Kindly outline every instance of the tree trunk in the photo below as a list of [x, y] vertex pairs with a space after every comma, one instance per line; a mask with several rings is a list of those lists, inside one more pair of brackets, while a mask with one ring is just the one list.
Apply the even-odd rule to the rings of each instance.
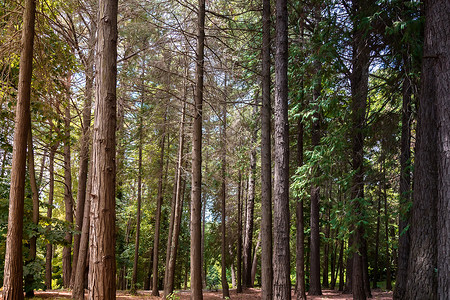
[[164, 296], [165, 298], [172, 293], [174, 289], [175, 273], [176, 260], [178, 248], [178, 244], [180, 231], [181, 227], [182, 207], [183, 203], [182, 194], [182, 176], [183, 159], [184, 139], [184, 135], [186, 108], [186, 102], [183, 102], [182, 118], [180, 123], [179, 142], [178, 157], [176, 171], [176, 182], [175, 187], [176, 187], [174, 203], [174, 221], [169, 251], [169, 259], [167, 267], [167, 280], [164, 287]]
[[[250, 166], [248, 186], [248, 198], [246, 210], [246, 223], [244, 241], [244, 247], [243, 251], [244, 261], [243, 283], [244, 287], [253, 287], [251, 280], [252, 253], [253, 237], [254, 213], [255, 196], [256, 158], [256, 143], [257, 135], [256, 124], [254, 124], [251, 141], [251, 145], [252, 149], [250, 156]], [[257, 115], [256, 104], [253, 109], [254, 115]], [[255, 97], [255, 103], [257, 100]]]
[[88, 173], [87, 183], [84, 207], [83, 217], [80, 240], [79, 247], [79, 252], [77, 258], [77, 267], [75, 271], [72, 294], [72, 299], [80, 300], [84, 300], [85, 275], [85, 271], [87, 266], [89, 250], [89, 244], [90, 216], [91, 198], [92, 172], [93, 163], [91, 159], [90, 170]]
[[201, 188], [202, 178], [201, 174], [202, 154], [202, 114], [204, 71], [204, 66], [205, 18], [205, 0], [198, 0], [198, 24], [196, 60], [196, 82], [194, 100], [193, 141], [192, 139], [192, 181], [191, 204], [190, 233], [191, 238], [190, 247], [191, 294], [191, 299], [199, 300], [203, 300], [202, 290], [201, 239], [201, 221], [202, 205]]
[[[383, 185], [384, 189], [383, 193], [384, 195], [384, 199], [385, 221], [385, 235], [386, 257], [386, 290], [390, 291], [391, 289], [392, 291], [391, 273], [391, 269], [389, 243], [389, 220], [388, 207], [387, 200], [388, 202], [387, 196], [386, 175], [386, 171], [385, 166], [384, 168], [383, 175], [383, 180], [384, 184]], [[384, 166], [384, 162], [383, 161], [383, 166]]]
[[226, 299], [230, 297], [229, 288], [226, 275], [226, 267], [227, 263], [226, 252], [227, 247], [226, 236], [226, 183], [227, 185], [226, 178], [226, 157], [227, 153], [226, 149], [227, 137], [226, 131], [227, 123], [226, 94], [227, 96], [227, 79], [225, 74], [224, 84], [225, 92], [224, 91], [225, 97], [223, 107], [223, 114], [222, 112], [223, 124], [221, 138], [222, 145], [221, 162], [222, 163], [221, 170], [221, 181], [222, 179], [221, 188], [221, 231], [222, 235], [221, 248], [221, 270], [222, 292], [223, 298]]
[[[80, 155], [78, 179], [78, 183], [76, 207], [75, 215], [76, 221], [75, 229], [79, 232], [74, 234], [73, 247], [73, 259], [71, 279], [71, 287], [74, 283], [77, 265], [81, 232], [83, 226], [84, 212], [84, 208], [86, 200], [86, 194], [89, 160], [89, 156], [91, 140], [90, 130], [91, 122], [91, 112], [93, 92], [94, 74], [94, 56], [95, 34], [92, 33], [89, 41], [89, 50], [86, 69], [85, 101], [82, 113], [82, 131], [80, 147]], [[95, 22], [91, 22], [91, 32], [95, 32]]]
[[270, 76], [270, 17], [271, 12], [270, 0], [263, 0], [263, 31], [262, 54], [262, 96], [261, 119], [261, 240], [262, 244], [261, 261], [261, 300], [271, 300], [273, 296], [272, 288], [273, 282], [272, 251], [272, 186], [271, 153], [271, 106], [270, 87], [271, 83]]
[[115, 224], [116, 213], [115, 208], [116, 167], [115, 163], [116, 151], [116, 104], [117, 46], [117, 20], [118, 0], [100, 0], [99, 5], [97, 39], [97, 61], [96, 68], [97, 72], [96, 103], [94, 127], [92, 158], [93, 162], [92, 175], [91, 207], [91, 226], [90, 237], [91, 241], [90, 256], [89, 299], [115, 299], [116, 295]]
[[256, 276], [258, 261], [258, 251], [261, 245], [261, 231], [258, 237], [257, 243], [255, 247], [252, 263], [251, 274], [251, 281], [253, 287], [254, 285], [254, 284]]
[[136, 225], [135, 249], [133, 265], [132, 282], [131, 287], [132, 293], [136, 293], [137, 275], [138, 268], [139, 248], [140, 231], [141, 213], [142, 174], [142, 158], [143, 136], [143, 94], [142, 96], [140, 106], [140, 117], [139, 115], [140, 123], [139, 127], [138, 155], [138, 187], [137, 202]]
[[22, 47], [20, 59], [19, 82], [16, 109], [12, 165], [10, 178], [11, 178], [9, 203], [8, 226], [4, 267], [3, 293], [3, 299], [7, 300], [12, 299], [23, 299], [23, 267], [22, 248], [23, 226], [25, 182], [27, 146], [27, 142], [30, 124], [30, 101], [32, 72], [33, 50], [35, 15], [36, 5], [35, 0], [26, 0], [23, 18], [22, 41], [21, 43]]
[[289, 198], [289, 155], [288, 104], [288, 79], [287, 75], [288, 53], [288, 25], [287, 0], [276, 0], [276, 38], [275, 71], [275, 142], [274, 151], [275, 155], [274, 180], [274, 253], [273, 257], [274, 275], [273, 292], [275, 300], [291, 300], [290, 266], [289, 231], [290, 227]]
[[[58, 145], [52, 145], [51, 148], [49, 158], [49, 193], [48, 198], [47, 217], [51, 225], [52, 214], [53, 207], [54, 189], [54, 161], [55, 153], [57, 149]], [[52, 243], [46, 243], [46, 252], [45, 275], [45, 283], [46, 289], [52, 290], [52, 262], [53, 250]], [[50, 224], [46, 228], [47, 233], [50, 234], [51, 228]]]
[[155, 224], [155, 228], [153, 262], [153, 271], [152, 296], [159, 296], [159, 290], [158, 281], [159, 277], [158, 270], [158, 263], [160, 231], [161, 215], [161, 209], [163, 198], [164, 157], [165, 147], [166, 131], [166, 127], [167, 109], [164, 114], [164, 122], [162, 131], [160, 149], [159, 172], [159, 176], [157, 197], [156, 220]]
[[[73, 209], [72, 186], [71, 168], [70, 135], [70, 104], [68, 100], [67, 106], [65, 110], [65, 126], [64, 149], [64, 169], [65, 191], [64, 195], [65, 211], [65, 221], [72, 225], [73, 223]], [[71, 262], [72, 262], [71, 256], [72, 232], [66, 232], [64, 240], [65, 240], [66, 244], [63, 249], [62, 261], [63, 263], [63, 284], [64, 288], [70, 288], [70, 283], [72, 268]], [[65, 87], [68, 89], [67, 93], [69, 93], [70, 86]]]
[[370, 50], [368, 46], [369, 42], [366, 28], [360, 26], [359, 20], [368, 14], [366, 5], [366, 1], [353, 1], [352, 12], [356, 17], [353, 24], [352, 61], [353, 70], [350, 77], [351, 87], [352, 137], [352, 166], [354, 173], [352, 180], [351, 197], [352, 212], [355, 216], [355, 222], [357, 222], [352, 239], [352, 248], [354, 249], [352, 267], [352, 287], [353, 299], [358, 300], [362, 300], [367, 298], [364, 266], [365, 252], [363, 248], [365, 243], [364, 230], [362, 223], [364, 216], [363, 212], [364, 208], [362, 203], [364, 196], [364, 172], [363, 168], [364, 154], [364, 138], [365, 118], [367, 102], [369, 69], [370, 61]]
[[440, 299], [444, 299], [450, 297], [450, 265], [449, 261], [450, 253], [450, 181], [449, 177], [450, 161], [450, 141], [449, 137], [450, 133], [450, 119], [448, 113], [450, 102], [450, 59], [449, 55], [450, 43], [450, 29], [448, 25], [450, 22], [450, 3], [447, 1], [430, 1], [429, 5], [429, 9], [426, 14], [426, 18], [433, 18], [428, 25], [429, 30], [425, 36], [427, 42], [430, 41], [435, 47], [432, 52], [428, 52], [428, 47], [424, 47], [426, 48], [424, 60], [428, 60], [427, 55], [438, 54], [438, 59], [432, 59], [434, 63], [433, 67], [436, 75], [434, 81], [429, 88], [436, 87], [435, 93], [438, 110], [437, 115], [439, 132], [438, 135], [438, 184], [439, 190], [437, 208], [437, 220], [438, 224], [437, 229], [437, 268], [438, 286], [437, 293]]
[[[374, 260], [373, 281], [373, 287], [375, 290], [378, 286], [377, 285], [379, 278], [378, 268], [379, 248], [380, 225], [381, 219], [380, 221], [381, 215], [381, 194], [378, 198], [377, 219], [376, 229], [375, 244], [375, 255]], [[381, 184], [379, 185], [380, 189], [381, 189]]]
[[[37, 237], [39, 234], [38, 230], [39, 216], [39, 192], [35, 172], [34, 153], [33, 148], [33, 144], [32, 131], [31, 126], [29, 126], [28, 143], [28, 168], [30, 180], [30, 184], [32, 192], [32, 203], [33, 207], [32, 214], [32, 221], [35, 227], [33, 230], [33, 233], [30, 239], [30, 245], [28, 262], [31, 263], [35, 262], [37, 253]], [[33, 285], [35, 281], [34, 278], [34, 274], [28, 274], [25, 279], [25, 287], [26, 297], [34, 297], [34, 292]]]
[[[401, 145], [400, 166], [401, 170], [400, 175], [400, 185], [399, 189], [400, 199], [399, 234], [398, 259], [396, 281], [393, 297], [396, 300], [405, 299], [406, 289], [406, 284], [408, 273], [408, 264], [410, 248], [410, 233], [409, 226], [410, 222], [411, 180], [411, 173], [410, 169], [411, 161], [411, 100], [411, 80], [410, 76], [406, 76], [403, 82], [402, 122]], [[404, 57], [405, 73], [409, 75], [409, 59]]]
[[237, 285], [236, 292], [238, 293], [242, 293], [242, 258], [242, 193], [241, 189], [242, 185], [242, 178], [241, 169], [239, 169], [238, 178], [238, 195], [237, 193], [238, 200], [238, 226], [237, 249]]
[[[306, 300], [305, 268], [305, 260], [304, 227], [304, 206], [303, 199], [297, 199], [296, 214], [297, 219], [296, 222], [297, 231], [296, 238], [296, 278], [297, 300]], [[304, 132], [303, 125], [301, 117], [298, 122], [297, 149], [297, 162], [299, 168], [303, 165], [303, 138]]]
[[344, 266], [343, 262], [344, 252], [344, 240], [342, 240], [341, 243], [340, 247], [339, 260], [338, 265], [339, 263], [339, 291], [343, 291], [344, 289]]

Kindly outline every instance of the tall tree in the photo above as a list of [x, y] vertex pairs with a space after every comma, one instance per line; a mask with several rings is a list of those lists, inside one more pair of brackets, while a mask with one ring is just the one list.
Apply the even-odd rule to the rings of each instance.
[[4, 269], [3, 294], [3, 299], [23, 299], [23, 272], [22, 249], [23, 224], [26, 162], [27, 146], [27, 139], [29, 132], [30, 122], [30, 107], [33, 52], [35, 18], [36, 6], [35, 0], [27, 0], [25, 3], [25, 8], [23, 16], [23, 24], [21, 45], [22, 45], [19, 68], [19, 82], [16, 109], [12, 165], [11, 170], [11, 179], [9, 203], [8, 228], [6, 243], [6, 249]]
[[242, 190], [242, 176], [241, 169], [239, 169], [238, 178], [238, 189], [237, 193], [238, 207], [238, 221], [237, 219], [238, 225], [237, 223], [238, 228], [237, 247], [237, 283], [236, 292], [238, 293], [242, 293]]
[[[53, 212], [54, 188], [55, 181], [54, 178], [54, 164], [55, 156], [59, 143], [57, 142], [51, 146], [49, 157], [49, 189], [48, 198], [47, 217], [49, 220], [49, 224], [46, 228], [47, 233], [50, 234], [51, 228], [51, 220]], [[53, 248], [53, 244], [49, 241], [46, 245], [46, 252], [45, 275], [45, 283], [46, 289], [52, 289], [52, 268]]]
[[[223, 298], [226, 299], [230, 297], [229, 288], [227, 280], [226, 271], [226, 254], [227, 250], [226, 231], [226, 183], [226, 149], [227, 137], [226, 132], [227, 122], [226, 95], [227, 93], [225, 89], [225, 99], [223, 106], [222, 120], [223, 124], [222, 126], [221, 141], [222, 146], [221, 161], [222, 164], [221, 169], [221, 196], [221, 229], [222, 233], [221, 250], [221, 272], [222, 290]], [[227, 90], [226, 73], [225, 75], [225, 88]]]
[[273, 295], [272, 289], [273, 281], [272, 252], [272, 181], [271, 158], [271, 109], [270, 86], [270, 18], [271, 9], [270, 6], [270, 0], [263, 0], [263, 32], [262, 55], [262, 96], [261, 119], [261, 240], [262, 244], [261, 263], [261, 279], [262, 299], [267, 300], [272, 299]]
[[192, 147], [192, 182], [191, 203], [190, 234], [191, 238], [190, 245], [190, 255], [191, 287], [191, 299], [199, 300], [203, 300], [202, 290], [201, 239], [201, 208], [202, 204], [201, 199], [201, 188], [202, 178], [201, 174], [202, 154], [202, 115], [204, 72], [204, 57], [205, 35], [205, 0], [198, 0], [197, 44], [196, 55], [196, 81], [194, 99], [194, 113]]
[[[73, 208], [72, 187], [71, 166], [70, 135], [70, 123], [71, 119], [70, 108], [70, 98], [68, 98], [67, 105], [65, 109], [65, 115], [64, 122], [65, 120], [64, 139], [64, 194], [65, 216], [65, 221], [72, 225], [73, 222]], [[72, 234], [69, 230], [65, 235], [64, 239], [66, 244], [63, 249], [63, 286], [68, 289], [70, 285], [72, 262], [71, 257], [72, 247], [71, 249], [72, 241]], [[67, 92], [69, 95], [70, 84], [69, 86], [70, 81], [66, 85]]]
[[275, 140], [274, 151], [275, 155], [274, 180], [274, 251], [273, 262], [274, 270], [273, 293], [274, 299], [291, 300], [290, 264], [289, 233], [290, 226], [289, 223], [290, 216], [289, 211], [289, 142], [288, 138], [289, 134], [288, 125], [288, 79], [287, 75], [288, 59], [288, 21], [287, 0], [276, 0], [276, 43], [275, 66]]
[[92, 171], [91, 204], [91, 216], [90, 237], [91, 241], [90, 258], [89, 299], [116, 299], [116, 272], [115, 249], [115, 201], [116, 167], [115, 163], [116, 149], [116, 104], [117, 48], [117, 22], [118, 0], [99, 0], [97, 40], [96, 89], [96, 102], [94, 126], [92, 157], [93, 162]]

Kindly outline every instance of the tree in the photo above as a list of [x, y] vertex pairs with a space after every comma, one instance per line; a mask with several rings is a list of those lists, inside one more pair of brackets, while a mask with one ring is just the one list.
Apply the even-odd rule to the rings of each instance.
[[270, 86], [270, 0], [263, 0], [263, 32], [262, 55], [262, 96], [261, 119], [261, 241], [262, 245], [261, 262], [262, 299], [267, 300], [272, 299], [273, 295], [272, 289], [273, 281], [272, 252], [272, 184], [271, 157], [271, 109]]
[[27, 0], [25, 3], [25, 8], [23, 16], [22, 47], [20, 59], [19, 82], [16, 109], [11, 179], [8, 222], [8, 227], [4, 271], [3, 294], [3, 299], [23, 299], [23, 271], [22, 248], [25, 178], [27, 143], [29, 132], [30, 122], [30, 109], [31, 87], [34, 33], [36, 4], [34, 0]]
[[117, 22], [118, 0], [100, 0], [99, 4], [97, 40], [97, 52], [96, 103], [94, 125], [92, 157], [93, 162], [92, 171], [90, 240], [91, 238], [90, 258], [89, 297], [93, 299], [116, 299], [116, 272], [115, 249], [115, 190], [116, 168], [115, 164], [116, 148], [115, 134], [116, 130], [116, 85], [117, 63]]
[[274, 257], [273, 261], [274, 269], [273, 295], [275, 299], [289, 300], [291, 296], [290, 269], [289, 230], [289, 144], [288, 138], [289, 134], [288, 125], [288, 82], [287, 77], [288, 55], [288, 23], [287, 0], [276, 0], [276, 43], [275, 66], [275, 140], [274, 151], [275, 155], [274, 200]]
[[196, 53], [196, 81], [194, 99], [194, 113], [192, 147], [192, 181], [190, 230], [191, 236], [190, 249], [191, 267], [190, 265], [191, 277], [191, 299], [199, 300], [203, 300], [202, 289], [202, 276], [201, 253], [201, 188], [202, 178], [201, 174], [202, 154], [202, 115], [204, 72], [205, 20], [205, 0], [198, 0], [197, 46]]

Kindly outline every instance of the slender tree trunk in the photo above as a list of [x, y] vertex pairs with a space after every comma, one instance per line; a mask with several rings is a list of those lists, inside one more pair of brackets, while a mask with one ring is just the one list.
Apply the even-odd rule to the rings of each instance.
[[383, 177], [384, 182], [383, 187], [384, 188], [383, 193], [384, 197], [385, 227], [385, 235], [386, 257], [386, 290], [392, 290], [391, 273], [391, 259], [389, 247], [389, 222], [388, 205], [387, 200], [386, 170], [385, 166], [384, 166]]
[[[64, 152], [64, 168], [65, 190], [64, 196], [65, 210], [65, 221], [69, 223], [69, 224], [73, 224], [73, 209], [72, 186], [71, 168], [70, 133], [70, 104], [68, 100], [67, 106], [65, 110], [65, 129]], [[71, 232], [66, 232], [65, 236], [65, 240], [66, 244], [63, 249], [62, 261], [63, 263], [63, 284], [64, 288], [69, 288], [70, 285], [72, 262], [71, 254], [72, 234]], [[68, 85], [67, 89], [71, 88]]]
[[93, 142], [93, 157], [91, 203], [91, 225], [90, 237], [91, 241], [90, 256], [89, 299], [115, 299], [116, 293], [115, 226], [116, 213], [115, 209], [116, 167], [115, 163], [116, 153], [116, 107], [117, 103], [116, 96], [117, 54], [117, 22], [118, 0], [100, 0], [99, 5], [97, 39], [97, 61], [96, 68], [97, 72], [96, 103]]
[[[246, 222], [244, 242], [244, 266], [243, 283], [244, 287], [253, 287], [253, 283], [251, 281], [251, 275], [253, 239], [254, 216], [255, 194], [255, 189], [256, 185], [255, 181], [256, 173], [256, 145], [257, 133], [256, 124], [254, 124], [251, 141], [252, 149], [250, 156], [250, 166], [248, 186], [248, 198], [246, 210]], [[257, 115], [256, 104], [253, 110], [254, 115]], [[255, 103], [257, 100], [255, 97]]]
[[274, 151], [275, 155], [274, 180], [274, 253], [273, 257], [274, 275], [273, 290], [274, 300], [291, 300], [290, 266], [289, 231], [290, 227], [289, 198], [289, 150], [288, 109], [288, 79], [287, 75], [288, 53], [288, 25], [287, 0], [276, 0], [276, 35], [275, 74], [275, 144]]
[[[231, 274], [232, 284], [232, 288], [235, 289], [236, 287], [236, 273], [235, 268], [233, 264], [231, 264]], [[230, 255], [232, 254], [231, 252]]]
[[85, 271], [87, 266], [88, 261], [89, 247], [88, 249], [89, 244], [90, 216], [91, 196], [92, 166], [93, 164], [91, 160], [90, 172], [88, 171], [87, 185], [85, 193], [86, 193], [85, 198], [83, 217], [79, 247], [79, 252], [77, 258], [77, 267], [75, 271], [72, 294], [72, 299], [80, 300], [84, 300], [85, 275]]
[[[54, 190], [54, 159], [57, 147], [58, 147], [59, 146], [55, 145], [51, 146], [49, 158], [49, 193], [48, 198], [47, 217], [50, 221], [52, 217], [53, 206]], [[52, 290], [52, 264], [53, 248], [51, 243], [46, 243], [46, 253], [45, 276], [45, 283], [46, 289]], [[50, 234], [51, 229], [51, 225], [48, 225], [46, 228], [47, 233]]]
[[238, 201], [238, 227], [237, 250], [237, 285], [236, 292], [238, 293], [242, 293], [242, 268], [241, 270], [242, 264], [242, 193], [241, 189], [242, 185], [242, 178], [241, 169], [239, 169], [238, 178], [238, 195], [237, 193]]
[[18, 300], [23, 299], [23, 267], [22, 248], [23, 226], [25, 182], [25, 178], [27, 147], [27, 140], [29, 132], [30, 122], [30, 101], [32, 72], [33, 50], [35, 17], [36, 5], [35, 0], [26, 0], [23, 18], [22, 41], [21, 43], [22, 47], [20, 61], [18, 94], [16, 108], [14, 137], [12, 167], [11, 168], [11, 179], [9, 203], [8, 226], [4, 267], [3, 293], [3, 299], [7, 300], [11, 299]]
[[183, 159], [184, 139], [184, 135], [186, 108], [186, 102], [183, 102], [182, 117], [180, 124], [179, 141], [178, 157], [176, 171], [176, 189], [174, 203], [174, 221], [169, 252], [169, 259], [167, 267], [167, 280], [164, 287], [164, 297], [166, 297], [172, 293], [174, 289], [176, 260], [178, 248], [178, 244], [180, 231], [181, 227], [182, 207], [183, 202], [182, 195], [182, 174]]
[[203, 300], [202, 290], [201, 239], [201, 208], [202, 204], [201, 189], [202, 178], [201, 174], [202, 154], [202, 116], [204, 63], [205, 21], [205, 0], [198, 0], [198, 24], [196, 60], [196, 78], [193, 128], [192, 155], [192, 181], [191, 204], [190, 233], [191, 238], [190, 249], [191, 292], [191, 299], [198, 300]]
[[[30, 179], [30, 184], [32, 192], [32, 203], [33, 207], [32, 214], [32, 221], [35, 227], [33, 230], [33, 233], [30, 239], [30, 251], [28, 260], [30, 264], [31, 263], [35, 262], [37, 253], [37, 238], [38, 234], [39, 212], [39, 192], [35, 174], [35, 169], [34, 156], [33, 145], [32, 130], [30, 125], [29, 129], [28, 140], [28, 168]], [[34, 292], [33, 285], [35, 281], [34, 278], [34, 274], [28, 274], [25, 279], [25, 287], [26, 297], [34, 297]]]
[[[297, 199], [296, 214], [297, 218], [296, 225], [297, 229], [296, 240], [296, 273], [297, 287], [296, 285], [297, 293], [297, 300], [306, 300], [305, 268], [305, 249], [304, 238], [305, 240], [304, 231], [304, 207], [303, 198]], [[299, 119], [298, 124], [297, 147], [297, 162], [299, 168], [303, 165], [303, 137], [304, 133], [303, 124], [301, 119]]]
[[138, 268], [139, 248], [140, 233], [141, 211], [142, 175], [142, 158], [143, 136], [143, 97], [142, 95], [140, 106], [140, 119], [138, 149], [138, 189], [137, 202], [136, 225], [135, 248], [133, 267], [132, 282], [131, 287], [132, 293], [136, 293], [137, 275]]
[[[402, 122], [401, 145], [400, 166], [401, 170], [400, 175], [400, 185], [399, 192], [400, 196], [399, 237], [397, 273], [396, 276], [396, 282], [393, 297], [396, 300], [405, 299], [406, 289], [406, 284], [408, 273], [408, 264], [410, 248], [410, 235], [409, 224], [410, 224], [411, 180], [410, 162], [411, 154], [411, 78], [407, 75], [403, 82]], [[409, 74], [409, 59], [404, 57], [405, 73]]]
[[342, 240], [341, 243], [340, 247], [339, 260], [338, 265], [339, 263], [339, 291], [343, 291], [344, 289], [344, 266], [343, 262], [344, 258], [344, 240]]
[[[82, 135], [80, 139], [80, 155], [78, 179], [77, 199], [76, 203], [75, 220], [76, 223], [75, 228], [79, 233], [74, 233], [73, 248], [73, 259], [71, 279], [71, 287], [74, 284], [76, 271], [78, 260], [79, 247], [82, 227], [82, 223], [84, 218], [84, 208], [87, 194], [86, 192], [88, 172], [91, 137], [90, 133], [92, 100], [94, 77], [94, 55], [95, 35], [92, 33], [90, 37], [86, 70], [85, 101], [82, 113]], [[91, 28], [91, 32], [95, 32], [95, 25], [92, 25]], [[95, 24], [95, 22], [90, 23]]]
[[271, 153], [271, 106], [270, 87], [271, 83], [270, 76], [270, 17], [271, 12], [270, 0], [263, 0], [263, 32], [262, 55], [262, 96], [261, 119], [261, 239], [262, 243], [261, 262], [261, 280], [262, 300], [271, 300], [273, 297], [272, 287], [273, 283], [272, 250], [272, 186]]
[[164, 122], [162, 131], [160, 148], [159, 175], [158, 187], [157, 202], [156, 214], [155, 231], [154, 241], [153, 266], [153, 275], [152, 292], [152, 296], [159, 296], [159, 290], [158, 281], [159, 277], [158, 270], [158, 263], [160, 231], [161, 215], [161, 209], [163, 198], [163, 188], [164, 166], [164, 155], [165, 149], [166, 131], [166, 127], [167, 109], [164, 115]]
[[[328, 218], [327, 222], [325, 226], [325, 240], [323, 248], [324, 253], [323, 268], [322, 280], [322, 284], [324, 288], [329, 288], [329, 276], [328, 278], [329, 270], [329, 266], [330, 246], [330, 242], [329, 244], [330, 236], [330, 208], [328, 208], [328, 214], [327, 218]], [[330, 183], [330, 195], [329, 199], [333, 199], [331, 197], [331, 192], [332, 186]]]
[[253, 256], [251, 272], [251, 281], [253, 287], [254, 285], [254, 284], [256, 276], [258, 261], [258, 251], [261, 245], [261, 231], [258, 237], [257, 243], [255, 247]]
[[[379, 248], [380, 225], [381, 219], [380, 221], [381, 211], [381, 194], [378, 198], [377, 219], [376, 231], [375, 242], [375, 255], [374, 260], [373, 281], [373, 287], [374, 289], [378, 287], [377, 285], [379, 277], [378, 268]], [[381, 188], [381, 183], [380, 185], [380, 190]]]

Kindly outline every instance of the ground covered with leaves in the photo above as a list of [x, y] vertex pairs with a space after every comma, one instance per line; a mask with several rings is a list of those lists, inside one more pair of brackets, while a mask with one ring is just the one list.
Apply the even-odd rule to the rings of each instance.
[[[230, 290], [230, 299], [244, 300], [261, 299], [261, 290], [256, 288], [252, 288], [250, 289], [245, 289], [243, 293], [237, 294], [235, 290]], [[40, 291], [36, 292], [36, 299], [69, 299], [71, 296], [71, 292], [64, 290], [55, 290], [51, 291]], [[324, 290], [322, 296], [308, 296], [308, 299], [317, 300], [325, 299], [346, 300], [352, 300], [352, 294], [342, 294], [342, 292], [328, 290]], [[151, 291], [138, 291], [137, 295], [132, 295], [125, 291], [117, 291], [117, 299], [141, 300], [146, 299], [161, 299], [161, 297], [157, 297], [151, 296]], [[388, 292], [380, 290], [372, 290], [373, 299], [384, 300], [392, 300], [392, 292]], [[220, 290], [218, 291], [204, 291], [203, 296], [204, 300], [222, 299], [222, 294]], [[177, 291], [172, 298], [174, 300], [190, 300], [190, 291]], [[292, 299], [294, 299], [295, 294], [293, 290], [292, 295]], [[162, 297], [162, 291], [160, 293]]]

